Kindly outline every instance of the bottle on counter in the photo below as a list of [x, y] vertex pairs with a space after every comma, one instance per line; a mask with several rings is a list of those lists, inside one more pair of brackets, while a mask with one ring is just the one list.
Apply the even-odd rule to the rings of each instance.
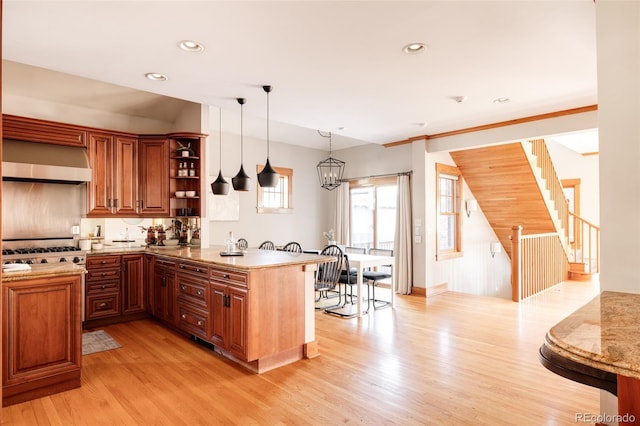
[[233, 235], [233, 234], [232, 230], [231, 232], [230, 230], [228, 239], [226, 241], [226, 252], [228, 253], [232, 253], [237, 251], [236, 241]]

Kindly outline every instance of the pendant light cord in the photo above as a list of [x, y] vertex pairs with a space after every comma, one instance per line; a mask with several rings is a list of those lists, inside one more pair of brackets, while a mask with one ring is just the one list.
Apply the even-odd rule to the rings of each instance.
[[243, 109], [244, 99], [243, 102], [241, 104], [241, 166], [243, 163]]
[[270, 118], [269, 115], [269, 95], [270, 91], [266, 91], [267, 93], [267, 159], [269, 159], [270, 146], [269, 127]]
[[222, 132], [221, 129], [221, 108], [219, 108], [219, 167], [221, 172], [221, 160], [222, 156], [221, 139]]

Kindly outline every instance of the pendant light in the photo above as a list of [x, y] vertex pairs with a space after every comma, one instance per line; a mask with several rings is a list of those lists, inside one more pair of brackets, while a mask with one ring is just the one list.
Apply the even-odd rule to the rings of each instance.
[[236, 176], [232, 178], [232, 185], [235, 191], [249, 191], [251, 182], [249, 177], [246, 173], [243, 166], [243, 106], [245, 102], [245, 98], [236, 98], [241, 107], [241, 166], [239, 171]]
[[222, 137], [221, 124], [221, 107], [219, 110], [219, 174], [216, 180], [211, 183], [211, 188], [214, 195], [227, 195], [229, 191], [229, 184], [224, 178], [221, 172], [222, 146], [222, 142], [221, 135]]
[[259, 185], [262, 187], [276, 187], [279, 181], [280, 175], [271, 167], [269, 159], [269, 147], [270, 143], [269, 138], [269, 94], [273, 87], [266, 85], [268, 86], [263, 86], [263, 90], [266, 92], [267, 96], [267, 156], [266, 163], [262, 171], [257, 174]]
[[341, 185], [345, 164], [345, 162], [332, 157], [331, 131], [327, 136], [323, 135], [319, 130], [318, 135], [329, 139], [329, 157], [326, 159], [319, 162], [317, 166], [317, 169], [320, 186], [325, 189], [330, 190], [337, 188]]

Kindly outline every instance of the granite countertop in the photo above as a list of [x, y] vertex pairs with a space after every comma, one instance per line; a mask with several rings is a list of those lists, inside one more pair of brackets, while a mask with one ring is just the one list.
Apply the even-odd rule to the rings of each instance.
[[605, 371], [633, 378], [640, 379], [640, 294], [605, 291], [569, 316], [550, 329], [545, 338], [545, 344], [550, 350], [563, 357], [579, 363]]
[[73, 263], [49, 263], [47, 264], [37, 264], [31, 265], [31, 270], [5, 271], [2, 272], [2, 282], [16, 281], [37, 278], [44, 278], [56, 276], [73, 275], [86, 273], [84, 266], [80, 266]]
[[258, 269], [282, 266], [313, 264], [323, 263], [328, 261], [332, 261], [333, 257], [302, 253], [298, 254], [280, 251], [260, 250], [253, 248], [244, 251], [242, 256], [223, 256], [219, 254], [225, 250], [225, 246], [214, 246], [209, 248], [170, 246], [161, 247], [151, 246], [146, 248], [140, 247], [109, 247], [99, 250], [92, 250], [87, 256], [135, 253], [150, 253], [162, 256], [211, 264], [213, 265], [231, 267], [244, 270]]

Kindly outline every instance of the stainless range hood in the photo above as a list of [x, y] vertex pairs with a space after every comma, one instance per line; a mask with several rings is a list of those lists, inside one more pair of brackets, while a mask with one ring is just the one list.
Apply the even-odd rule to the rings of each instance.
[[91, 181], [92, 174], [89, 164], [86, 148], [69, 146], [4, 139], [3, 144], [2, 179], [9, 181], [24, 181], [70, 183], [75, 184]]

